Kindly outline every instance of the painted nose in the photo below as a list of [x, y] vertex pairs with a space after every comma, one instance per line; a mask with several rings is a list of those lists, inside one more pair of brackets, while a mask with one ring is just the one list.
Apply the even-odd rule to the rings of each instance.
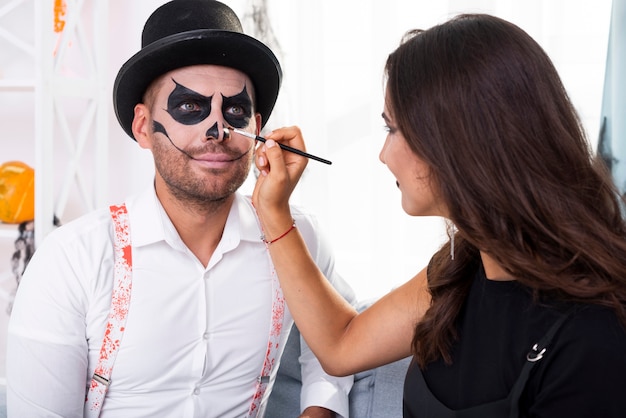
[[230, 134], [227, 129], [228, 128], [223, 128], [222, 132], [221, 133], [219, 129], [217, 123], [216, 123], [208, 129], [205, 135], [207, 140], [212, 140], [221, 141], [229, 139], [230, 135]]

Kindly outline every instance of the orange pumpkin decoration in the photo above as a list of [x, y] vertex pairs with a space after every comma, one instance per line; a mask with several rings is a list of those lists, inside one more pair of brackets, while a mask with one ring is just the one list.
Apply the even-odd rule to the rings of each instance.
[[11, 161], [0, 165], [0, 221], [13, 224], [17, 224], [34, 219], [34, 197], [35, 193], [34, 186], [34, 169], [22, 162], [16, 161]]

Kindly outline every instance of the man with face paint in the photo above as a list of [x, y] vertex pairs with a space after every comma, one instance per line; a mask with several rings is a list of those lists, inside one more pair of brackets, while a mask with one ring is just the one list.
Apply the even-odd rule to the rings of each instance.
[[[33, 256], [19, 288], [9, 327], [7, 373], [8, 387], [8, 411], [10, 417], [174, 417], [262, 417], [293, 322], [267, 249], [279, 236], [264, 236], [250, 199], [237, 192], [250, 172], [255, 146], [253, 139], [231, 132], [234, 127], [257, 135], [269, 117], [277, 97], [282, 74], [277, 58], [263, 43], [242, 33], [241, 25], [233, 10], [214, 0], [173, 0], [158, 8], [146, 22], [142, 36], [142, 49], [121, 67], [114, 84], [114, 109], [124, 132], [154, 154], [155, 182], [144, 192], [115, 205], [84, 216], [61, 227], [47, 237]], [[326, 375], [306, 344], [301, 344], [301, 417], [348, 417], [348, 395], [353, 382], [352, 376], [339, 378]], [[310, 214], [294, 207], [294, 224], [306, 238], [311, 253], [330, 281], [353, 302], [353, 293], [335, 272], [333, 259]]]

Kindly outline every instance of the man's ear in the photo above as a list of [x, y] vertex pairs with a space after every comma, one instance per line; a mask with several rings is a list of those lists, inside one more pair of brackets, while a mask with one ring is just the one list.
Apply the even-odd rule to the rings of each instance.
[[260, 113], [256, 113], [255, 115], [256, 125], [256, 136], [261, 135], [261, 127], [262, 117]]
[[134, 118], [132, 124], [132, 131], [135, 139], [141, 147], [146, 149], [151, 148], [151, 143], [150, 139], [152, 130], [150, 112], [148, 108], [145, 104], [139, 103], [134, 107]]

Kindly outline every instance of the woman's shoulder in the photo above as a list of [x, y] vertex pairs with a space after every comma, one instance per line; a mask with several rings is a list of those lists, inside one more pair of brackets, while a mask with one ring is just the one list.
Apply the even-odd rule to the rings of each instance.
[[530, 416], [557, 416], [580, 417], [596, 416], [609, 417], [622, 417], [626, 406], [626, 398], [623, 391], [626, 386], [626, 329], [612, 310], [601, 306], [586, 305], [575, 310], [567, 319], [551, 344], [542, 360], [536, 363], [537, 367], [530, 380], [522, 404], [527, 403]]
[[622, 323], [613, 309], [602, 306], [589, 304], [577, 306], [563, 326], [562, 334], [558, 339], [562, 348], [572, 355], [585, 356], [593, 355], [598, 356], [613, 353], [621, 357], [624, 361], [624, 367], [626, 367], [626, 325]]
[[609, 390], [605, 385], [609, 386], [617, 381], [622, 382], [621, 391], [626, 385], [626, 328], [613, 310], [607, 307], [595, 305], [578, 306], [569, 316], [547, 349], [547, 353], [544, 364], [539, 364], [540, 374], [552, 377], [546, 381], [558, 381], [562, 385], [571, 388], [592, 385], [586, 390]]

